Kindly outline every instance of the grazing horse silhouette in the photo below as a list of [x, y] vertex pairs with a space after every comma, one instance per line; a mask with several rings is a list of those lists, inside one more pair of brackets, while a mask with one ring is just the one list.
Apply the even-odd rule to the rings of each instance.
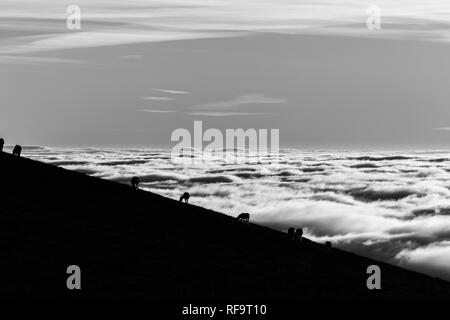
[[299, 228], [295, 230], [295, 237], [296, 239], [301, 241], [302, 240], [303, 230], [300, 228]]
[[330, 241], [326, 241], [325, 243], [325, 247], [327, 250], [331, 250], [332, 245]]
[[288, 230], [288, 234], [287, 232], [288, 237], [290, 240], [294, 240], [295, 238], [295, 228], [291, 227]]
[[21, 156], [22, 148], [20, 145], [16, 145], [13, 150], [12, 154], [15, 155], [17, 155], [19, 157]]
[[186, 192], [180, 197], [179, 201], [182, 202], [184, 199], [185, 203], [188, 203], [190, 196], [191, 195], [187, 192]]
[[133, 177], [131, 180], [131, 184], [133, 187], [134, 188], [137, 190], [139, 186], [140, 182], [140, 181], [139, 177]]
[[242, 213], [238, 215], [237, 220], [241, 222], [248, 223], [249, 223], [249, 219], [250, 217], [249, 213]]
[[4, 151], [3, 150], [4, 143], [4, 139], [2, 138], [0, 138], [0, 152]]

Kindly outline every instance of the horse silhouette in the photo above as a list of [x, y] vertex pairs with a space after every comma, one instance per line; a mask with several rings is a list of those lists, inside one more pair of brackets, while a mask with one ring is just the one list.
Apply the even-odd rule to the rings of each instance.
[[289, 239], [292, 240], [296, 239], [295, 238], [295, 228], [291, 227], [288, 230], [287, 234]]
[[15, 155], [19, 157], [21, 156], [22, 148], [20, 145], [16, 145], [13, 150], [12, 154]]
[[4, 144], [4, 139], [2, 138], [0, 138], [0, 152], [4, 151], [3, 150]]
[[237, 220], [241, 222], [248, 223], [249, 223], [250, 214], [248, 213], [242, 213], [238, 215]]
[[303, 230], [300, 228], [294, 229], [296, 228], [290, 227], [288, 230], [287, 234], [289, 239], [292, 240], [302, 240]]
[[325, 247], [327, 250], [331, 250], [332, 246], [331, 242], [330, 241], [326, 241], [325, 243]]
[[295, 237], [296, 239], [301, 241], [302, 240], [303, 230], [300, 228], [299, 228], [295, 230]]
[[140, 182], [140, 181], [139, 177], [132, 177], [131, 182], [132, 187], [136, 189], [137, 190], [139, 186]]
[[182, 202], [184, 199], [185, 203], [188, 203], [190, 196], [191, 195], [187, 192], [186, 192], [180, 197], [179, 201]]

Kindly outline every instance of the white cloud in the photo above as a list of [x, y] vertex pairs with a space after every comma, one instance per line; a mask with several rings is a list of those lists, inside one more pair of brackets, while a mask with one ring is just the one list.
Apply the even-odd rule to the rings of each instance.
[[263, 94], [246, 94], [248, 95], [243, 95], [233, 99], [225, 101], [213, 102], [201, 105], [195, 107], [195, 109], [204, 110], [216, 110], [233, 108], [245, 105], [251, 105], [274, 104], [279, 104], [286, 103], [286, 99], [269, 97]]
[[311, 0], [298, 1], [282, 0], [235, 0], [221, 1], [215, 0], [205, 1], [201, 0], [183, 1], [176, 0], [156, 1], [137, 0], [130, 3], [122, 3], [112, 0], [78, 0], [77, 5], [81, 7], [82, 32], [66, 33], [65, 24], [65, 6], [58, 0], [37, 1], [24, 0], [4, 1], [0, 4], [0, 18], [7, 21], [2, 25], [9, 30], [28, 30], [34, 34], [36, 30], [40, 30], [45, 39], [39, 40], [28, 37], [18, 37], [10, 40], [15, 44], [6, 49], [4, 42], [0, 48], [0, 52], [23, 52], [123, 44], [132, 43], [194, 39], [213, 37], [234, 36], [242, 33], [275, 32], [305, 34], [328, 34], [402, 39], [408, 37], [415, 39], [450, 41], [450, 3], [444, 0], [429, 0], [425, 2], [417, 0], [378, 0], [376, 4], [382, 9], [382, 29], [375, 32], [368, 32], [365, 25], [367, 19], [366, 8], [375, 3], [369, 0], [353, 1], [347, 0], [338, 2], [330, 0], [318, 2]]
[[174, 94], [190, 94], [190, 92], [178, 90], [168, 89], [160, 89], [154, 88], [151, 90], [153, 90], [165, 93]]
[[400, 265], [417, 270], [424, 270], [429, 274], [448, 279], [450, 279], [450, 241], [442, 241], [440, 242], [432, 243], [428, 245], [419, 247], [412, 249], [405, 249], [398, 253], [396, 257], [400, 262]]
[[259, 115], [268, 115], [268, 113], [261, 113], [241, 112], [209, 112], [203, 111], [205, 112], [200, 111], [198, 112], [188, 112], [187, 114], [195, 116], [199, 116], [216, 117], [221, 117], [236, 116], [240, 116]]
[[71, 64], [78, 63], [86, 63], [82, 60], [68, 59], [61, 58], [45, 57], [21, 56], [14, 56], [0, 55], [0, 63], [15, 64], [37, 65], [54, 63], [63, 64], [67, 63]]
[[11, 44], [7, 43], [0, 45], [0, 54], [14, 54], [76, 48], [97, 47], [130, 44], [180, 40], [214, 38], [229, 35], [222, 33], [208, 33], [190, 32], [168, 31], [154, 31], [150, 32], [142, 30], [132, 30], [126, 28], [119, 30], [107, 30], [87, 31], [47, 34], [36, 36], [19, 37], [11, 40]]
[[140, 59], [144, 57], [144, 55], [137, 54], [133, 54], [131, 55], [127, 55], [121, 56], [121, 58], [126, 59]]
[[163, 101], [166, 101], [173, 100], [176, 98], [168, 97], [163, 97], [151, 96], [148, 96], [140, 98], [143, 100]]
[[152, 113], [175, 113], [178, 111], [172, 110], [166, 110], [150, 109], [139, 109], [141, 110], [137, 110], [141, 112]]

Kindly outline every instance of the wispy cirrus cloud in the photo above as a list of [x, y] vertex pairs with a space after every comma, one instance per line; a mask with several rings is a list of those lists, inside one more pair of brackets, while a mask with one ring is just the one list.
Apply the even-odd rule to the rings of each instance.
[[[26, 0], [14, 0], [0, 3], [0, 19], [7, 22], [2, 26], [9, 31], [31, 31], [29, 35], [11, 37], [12, 43], [0, 44], [0, 52], [18, 53], [51, 50], [161, 41], [226, 37], [249, 33], [271, 32], [305, 34], [355, 35], [366, 37], [382, 37], [402, 39], [406, 36], [414, 39], [450, 41], [450, 3], [445, 0], [429, 0], [425, 2], [417, 0], [379, 0], [375, 3], [368, 0], [354, 1], [346, 0], [337, 2], [332, 0], [318, 2], [311, 0], [296, 1], [284, 0], [248, 0], [210, 1], [194, 0], [186, 2], [177, 0], [155, 1], [137, 0], [130, 3], [122, 3], [112, 0], [78, 0], [76, 4], [81, 8], [82, 28], [81, 32], [70, 32], [65, 28], [66, 10], [67, 3], [62, 3], [58, 0], [49, 0], [37, 2]], [[381, 7], [383, 28], [376, 33], [368, 32], [365, 26], [368, 16], [365, 9], [374, 4]], [[29, 36], [36, 34], [36, 30], [40, 30], [43, 39], [35, 39]]]
[[247, 94], [245, 95], [241, 95], [233, 99], [207, 103], [191, 107], [192, 111], [187, 112], [187, 114], [195, 116], [218, 117], [241, 116], [268, 115], [273, 114], [268, 112], [246, 111], [242, 111], [241, 108], [246, 107], [257, 107], [263, 105], [267, 105], [282, 104], [287, 102], [287, 100], [283, 98], [270, 97], [264, 94]]
[[173, 95], [186, 95], [191, 93], [187, 91], [169, 89], [165, 89], [153, 88], [150, 90], [156, 91], [160, 93], [164, 93], [172, 96], [145, 96], [141, 98], [142, 100], [155, 101], [168, 101], [175, 100], [175, 96], [174, 98]]
[[169, 89], [164, 89], [152, 88], [152, 90], [161, 92], [171, 94], [177, 94], [175, 95], [182, 94], [190, 94], [190, 92], [186, 91], [177, 90]]
[[151, 96], [146, 96], [141, 98], [143, 100], [160, 101], [168, 101], [176, 99], [172, 97], [167, 97]]
[[253, 105], [274, 104], [278, 104], [287, 103], [286, 99], [280, 98], [275, 98], [267, 96], [264, 94], [245, 94], [247, 95], [242, 95], [230, 100], [214, 102], [204, 104], [194, 107], [195, 109], [202, 110], [215, 110], [235, 108], [242, 106]]
[[[245, 95], [242, 95], [230, 100], [214, 102], [203, 104], [189, 108], [193, 111], [188, 111], [180, 110], [171, 112], [176, 112], [194, 116], [217, 117], [246, 116], [266, 115], [270, 115], [273, 113], [264, 112], [246, 111], [242, 111], [238, 108], [245, 106], [251, 106], [279, 104], [286, 103], [286, 99], [270, 97], [264, 94], [249, 94]], [[173, 97], [158, 97], [151, 96], [147, 97], [143, 97], [144, 100], [152, 100], [156, 101], [173, 100]], [[190, 92], [165, 89], [152, 89], [162, 92], [176, 94], [187, 94]], [[149, 111], [148, 109], [144, 109], [145, 112], [152, 112], [156, 113], [159, 112], [163, 113], [162, 110], [155, 110]]]
[[129, 54], [131, 55], [127, 55], [121, 56], [121, 58], [126, 59], [132, 59], [130, 60], [136, 59], [140, 59], [144, 57], [144, 55], [136, 54]]
[[196, 39], [220, 37], [219, 33], [215, 35], [196, 32], [162, 31], [155, 31], [149, 32], [144, 30], [123, 28], [116, 30], [99, 30], [57, 33], [49, 33], [36, 36], [30, 36], [18, 37], [2, 44], [0, 42], [0, 54], [16, 54], [78, 48], [110, 46], [140, 43], [146, 43], [166, 41]]
[[[190, 110], [170, 110], [159, 110], [143, 109], [139, 111], [158, 113], [176, 113], [174, 112], [185, 114], [192, 116], [215, 117], [251, 116], [271, 115], [273, 113], [267, 112], [243, 111], [238, 108], [248, 106], [254, 106], [278, 104], [287, 103], [286, 99], [270, 97], [264, 94], [248, 94], [246, 95], [242, 95], [230, 100], [213, 102], [203, 104], [191, 107]], [[157, 101], [174, 100], [174, 97], [161, 97], [150, 96], [141, 98], [144, 100]], [[189, 92], [169, 89], [152, 89], [157, 91], [174, 94], [189, 94]]]
[[44, 57], [26, 56], [0, 55], [0, 63], [13, 64], [37, 65], [54, 63], [63, 64], [67, 63], [71, 64], [78, 63], [83, 63], [87, 62], [83, 60], [69, 59], [64, 58]]
[[218, 112], [210, 111], [212, 112], [203, 111], [204, 112], [200, 111], [196, 112], [187, 112], [188, 115], [197, 116], [217, 117], [222, 117], [237, 116], [241, 116], [260, 115], [270, 115], [270, 113], [241, 112]]
[[175, 113], [178, 111], [174, 110], [169, 110], [153, 109], [139, 109], [138, 111], [142, 112], [151, 113]]
[[142, 112], [153, 113], [162, 113], [160, 114], [169, 113], [173, 113], [184, 114], [194, 116], [219, 117], [242, 116], [259, 115], [271, 115], [268, 113], [261, 113], [239, 112], [185, 112], [176, 110], [172, 110], [150, 109], [139, 109], [138, 111]]

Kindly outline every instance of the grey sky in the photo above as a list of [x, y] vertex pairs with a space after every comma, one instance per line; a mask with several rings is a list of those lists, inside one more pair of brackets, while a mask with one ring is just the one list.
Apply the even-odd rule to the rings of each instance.
[[450, 71], [449, 22], [450, 6], [443, 1], [431, 1], [422, 7], [414, 1], [380, 1], [380, 7], [386, 14], [381, 30], [369, 32], [365, 27], [367, 2], [356, 5], [345, 0], [339, 5], [325, 2], [314, 8], [309, 1], [231, 1], [225, 6], [217, 1], [136, 1], [134, 6], [125, 8], [117, 1], [79, 1], [82, 12], [82, 31], [65, 30], [65, 2], [2, 1], [0, 18], [4, 22], [0, 26], [0, 135], [13, 143], [64, 146], [171, 146], [170, 133], [177, 128], [192, 129], [194, 120], [203, 120], [203, 128], [279, 128], [281, 145], [314, 148], [446, 148], [450, 147], [450, 131], [441, 129], [450, 127]]

